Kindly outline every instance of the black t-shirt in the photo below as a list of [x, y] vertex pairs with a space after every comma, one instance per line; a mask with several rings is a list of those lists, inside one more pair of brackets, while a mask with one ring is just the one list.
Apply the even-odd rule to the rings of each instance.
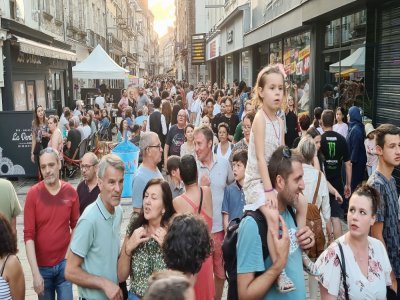
[[79, 183], [77, 187], [77, 191], [79, 199], [80, 207], [80, 214], [81, 216], [85, 208], [96, 200], [100, 192], [98, 185], [91, 190], [93, 191], [89, 191], [89, 189], [85, 181], [83, 181]]
[[327, 180], [333, 184], [333, 182], [338, 183], [342, 181], [341, 171], [342, 167], [342, 163], [349, 161], [349, 153], [347, 144], [345, 138], [340, 134], [336, 132], [332, 131], [327, 131], [322, 134], [321, 142], [321, 146], [320, 150], [325, 158], [324, 163], [324, 167]]
[[223, 123], [223, 122], [228, 124], [229, 128], [229, 132], [228, 134], [233, 136], [235, 132], [236, 128], [239, 123], [239, 119], [237, 115], [236, 114], [232, 114], [229, 118], [224, 115], [222, 115], [219, 121], [219, 123]]
[[69, 141], [71, 142], [71, 146], [69, 150], [67, 152], [67, 156], [71, 158], [72, 158], [73, 155], [78, 146], [81, 141], [81, 134], [79, 130], [75, 128], [73, 128], [68, 131], [67, 141]]
[[168, 156], [175, 155], [180, 156], [180, 151], [181, 145], [185, 142], [184, 129], [179, 129], [177, 125], [173, 125], [170, 129], [167, 135], [166, 140], [166, 144], [169, 145], [169, 149]]

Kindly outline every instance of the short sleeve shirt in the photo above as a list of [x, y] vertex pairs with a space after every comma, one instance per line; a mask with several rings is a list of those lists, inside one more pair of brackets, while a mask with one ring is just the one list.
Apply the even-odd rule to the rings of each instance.
[[396, 183], [395, 179], [392, 176], [389, 181], [385, 176], [378, 171], [376, 171], [368, 178], [367, 184], [371, 185], [379, 192], [381, 199], [381, 204], [377, 211], [376, 218], [376, 222], [383, 222], [383, 229], [382, 233], [388, 254], [393, 270], [396, 274], [396, 278], [400, 278], [400, 245], [399, 212], [399, 206]]
[[245, 197], [242, 189], [237, 182], [232, 183], [232, 184], [225, 188], [224, 192], [224, 196], [222, 206], [222, 213], [230, 214], [229, 215], [229, 223], [232, 219], [239, 218], [243, 215], [243, 210], [245, 203]]
[[[368, 275], [367, 277], [362, 273], [354, 257], [353, 251], [345, 240], [345, 235], [339, 238], [339, 242], [341, 243], [345, 260], [346, 272], [346, 282], [348, 286], [349, 299], [386, 299], [386, 286], [391, 284], [390, 274], [391, 270], [390, 263], [383, 244], [378, 240], [368, 236], [368, 250], [369, 254]], [[338, 244], [333, 242], [321, 255], [316, 262], [316, 266], [321, 274], [317, 280], [325, 287], [330, 295], [337, 297], [337, 299], [345, 299], [345, 295], [341, 270], [339, 263], [341, 256]]]
[[[256, 222], [252, 217], [248, 216], [241, 221], [239, 228], [237, 246], [237, 274], [263, 272], [269, 268], [272, 264], [270, 257], [263, 260], [262, 244], [260, 235], [258, 234], [258, 227]], [[287, 274], [292, 280], [296, 288], [295, 290], [287, 293], [280, 293], [274, 285], [262, 299], [269, 299], [273, 300], [278, 299], [306, 299], [306, 295], [304, 275], [302, 267], [301, 249], [298, 244], [295, 234], [297, 230], [293, 218], [287, 209], [281, 215], [284, 219], [288, 227], [290, 242], [289, 254], [285, 270]]]
[[341, 181], [342, 176], [341, 175], [342, 163], [349, 161], [349, 153], [346, 141], [342, 135], [336, 132], [332, 131], [327, 131], [322, 134], [321, 143], [321, 151], [325, 158], [324, 165], [325, 172], [327, 180], [331, 182], [332, 179], [336, 180]]
[[224, 194], [224, 190], [226, 186], [233, 182], [234, 179], [232, 169], [227, 159], [222, 159], [216, 160], [216, 156], [213, 157], [213, 166], [209, 169], [200, 162], [198, 160], [197, 164], [199, 183], [203, 175], [208, 175], [210, 179], [211, 183], [210, 187], [212, 195], [213, 207], [213, 220], [212, 233], [223, 231], [222, 211], [222, 205]]
[[178, 126], [174, 125], [170, 128], [166, 138], [166, 144], [170, 146], [169, 147], [168, 156], [175, 155], [179, 156], [180, 154], [180, 149], [182, 145], [185, 141], [184, 129], [179, 129]]
[[132, 202], [133, 208], [142, 208], [143, 202], [143, 192], [146, 185], [151, 179], [156, 178], [164, 178], [159, 170], [153, 171], [141, 165], [138, 169], [137, 172], [134, 177], [132, 183]]
[[0, 192], [1, 196], [0, 205], [0, 212], [4, 214], [10, 223], [13, 217], [15, 217], [21, 213], [21, 208], [17, 195], [13, 186], [12, 183], [5, 179], [0, 179]]
[[[123, 212], [121, 206], [116, 206], [113, 214], [109, 213], [99, 196], [96, 201], [88, 206], [79, 220], [73, 235], [70, 247], [71, 251], [83, 259], [82, 269], [90, 274], [109, 279], [111, 281], [118, 284], [117, 269], [117, 264], [119, 252], [120, 240], [120, 230]], [[89, 289], [78, 286], [79, 297], [89, 299], [108, 299], [102, 290]]]

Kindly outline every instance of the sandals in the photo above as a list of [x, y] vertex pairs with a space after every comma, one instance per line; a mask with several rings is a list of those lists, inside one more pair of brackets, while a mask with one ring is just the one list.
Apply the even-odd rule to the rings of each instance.
[[314, 276], [320, 276], [321, 274], [316, 266], [316, 264], [312, 261], [311, 260], [305, 252], [302, 252], [302, 256], [303, 268], [309, 275]]
[[296, 289], [293, 282], [292, 281], [287, 275], [284, 269], [283, 269], [277, 280], [277, 290], [281, 293], [287, 293], [292, 291]]

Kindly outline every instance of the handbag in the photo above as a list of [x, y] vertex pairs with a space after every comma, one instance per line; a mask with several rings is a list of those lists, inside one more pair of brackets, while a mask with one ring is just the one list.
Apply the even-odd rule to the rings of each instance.
[[341, 257], [341, 261], [338, 257], [340, 267], [341, 269], [341, 275], [343, 279], [343, 284], [345, 292], [345, 299], [347, 300], [351, 299], [349, 297], [348, 288], [346, 280], [346, 268], [344, 255], [342, 246], [340, 242], [338, 241], [336, 241], [339, 247]]
[[310, 258], [318, 258], [320, 254], [324, 251], [325, 245], [325, 237], [322, 226], [322, 222], [319, 209], [316, 204], [316, 202], [320, 185], [321, 178], [322, 174], [319, 170], [317, 185], [313, 197], [312, 203], [308, 203], [306, 219], [306, 224], [311, 230], [315, 236], [315, 245], [309, 249], [308, 254]]

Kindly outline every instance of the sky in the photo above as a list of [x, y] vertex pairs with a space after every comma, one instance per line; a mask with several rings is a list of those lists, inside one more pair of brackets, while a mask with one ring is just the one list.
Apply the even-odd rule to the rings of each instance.
[[160, 37], [166, 34], [168, 26], [174, 26], [175, 18], [175, 11], [174, 0], [149, 0], [148, 3], [149, 7], [152, 12], [154, 16], [154, 28]]

